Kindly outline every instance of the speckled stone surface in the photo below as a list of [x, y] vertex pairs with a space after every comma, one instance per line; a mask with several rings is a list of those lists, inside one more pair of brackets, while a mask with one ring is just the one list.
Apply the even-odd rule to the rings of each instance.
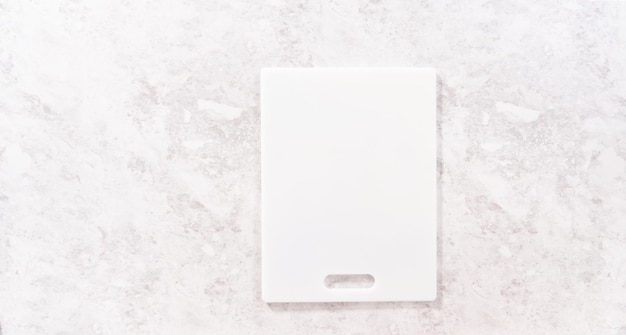
[[[626, 1], [284, 1], [150, 1], [0, 0], [0, 326], [2, 335], [66, 334], [626, 334]], [[259, 69], [270, 66], [432, 66], [438, 70], [440, 85], [440, 298], [433, 303], [265, 304], [260, 299], [260, 154]]]

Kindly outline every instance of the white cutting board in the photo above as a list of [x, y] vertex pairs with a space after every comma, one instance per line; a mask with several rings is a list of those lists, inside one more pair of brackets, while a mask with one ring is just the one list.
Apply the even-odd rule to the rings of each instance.
[[[262, 295], [265, 302], [407, 301], [432, 301], [437, 295], [436, 226], [436, 75], [434, 69], [422, 68], [285, 68], [263, 70], [261, 76], [262, 170]], [[373, 277], [373, 286], [364, 288], [349, 281], [338, 287], [328, 287], [328, 275], [355, 275], [354, 281]]]

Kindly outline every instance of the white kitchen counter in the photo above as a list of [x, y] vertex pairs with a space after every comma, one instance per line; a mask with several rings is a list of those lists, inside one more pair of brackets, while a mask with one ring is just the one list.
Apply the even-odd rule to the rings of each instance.
[[[626, 1], [449, 1], [196, 1], [136, 1], [0, 0], [0, 328], [1, 335], [74, 334], [626, 334]], [[440, 148], [439, 299], [430, 303], [264, 304], [260, 291], [260, 144], [259, 69], [286, 66], [432, 66], [438, 70], [440, 86]]]

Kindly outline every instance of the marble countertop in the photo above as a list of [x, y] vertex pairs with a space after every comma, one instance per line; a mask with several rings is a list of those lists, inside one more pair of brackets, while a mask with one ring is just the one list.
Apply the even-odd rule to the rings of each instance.
[[[414, 1], [392, 0], [350, 1], [262, 1], [60, 0], [20, 1], [0, 0], [0, 331], [1, 335], [64, 334], [626, 334], [626, 1]], [[438, 70], [440, 91], [439, 112], [440, 158], [439, 299], [432, 303], [264, 304], [260, 298], [260, 156], [259, 69], [282, 66], [432, 66]]]

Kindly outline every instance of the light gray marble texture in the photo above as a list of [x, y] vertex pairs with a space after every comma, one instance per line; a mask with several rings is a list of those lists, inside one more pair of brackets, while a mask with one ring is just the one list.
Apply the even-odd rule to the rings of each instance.
[[[2, 335], [78, 334], [626, 334], [626, 1], [450, 1], [374, 0], [370, 1], [112, 0], [0, 0], [0, 326]], [[440, 85], [440, 251], [439, 299], [433, 303], [265, 304], [260, 300], [260, 147], [259, 70], [271, 66], [432, 66], [438, 70]]]

